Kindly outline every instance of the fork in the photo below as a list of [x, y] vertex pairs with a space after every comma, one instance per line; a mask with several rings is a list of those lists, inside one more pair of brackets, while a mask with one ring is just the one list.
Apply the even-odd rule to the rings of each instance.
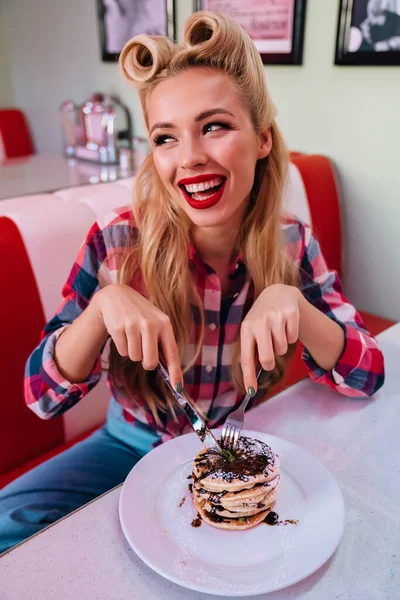
[[[222, 430], [221, 443], [222, 448], [227, 450], [234, 451], [236, 447], [244, 421], [245, 410], [249, 401], [252, 396], [248, 394], [246, 395], [237, 409], [230, 413], [226, 419]], [[259, 365], [256, 375], [257, 381], [262, 371], [262, 367]]]

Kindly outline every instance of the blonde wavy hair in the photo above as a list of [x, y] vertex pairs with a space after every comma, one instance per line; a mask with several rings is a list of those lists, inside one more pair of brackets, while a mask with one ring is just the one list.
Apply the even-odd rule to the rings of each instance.
[[[239, 97], [248, 110], [256, 133], [260, 134], [270, 129], [272, 136], [272, 148], [270, 154], [256, 163], [254, 183], [247, 212], [241, 228], [237, 233], [236, 246], [242, 253], [254, 287], [254, 300], [269, 285], [276, 283], [297, 284], [294, 265], [285, 252], [281, 238], [282, 198], [287, 175], [288, 152], [275, 120], [276, 110], [267, 90], [261, 58], [251, 39], [235, 21], [221, 14], [201, 11], [190, 16], [184, 26], [182, 44], [174, 44], [165, 37], [159, 36], [137, 35], [126, 44], [120, 56], [119, 63], [123, 77], [137, 88], [145, 122], [148, 129], [148, 101], [153, 90], [163, 80], [176, 76], [186, 70], [202, 66], [227, 74], [231, 79]], [[188, 241], [190, 237], [190, 222], [185, 213], [173, 202], [159, 177], [150, 153], [137, 175], [133, 211], [137, 228], [134, 241], [127, 251], [120, 277], [120, 283], [130, 284], [139, 271], [147, 289], [149, 301], [169, 316], [180, 353], [181, 364], [184, 364], [186, 350], [193, 331], [192, 304], [197, 306], [203, 316], [203, 308], [191, 275], [188, 257]], [[112, 343], [110, 357], [110, 370], [114, 385], [128, 397], [133, 397], [135, 391], [140, 390], [157, 423], [160, 423], [160, 413], [170, 411], [175, 416], [173, 400], [154, 373], [145, 371], [141, 365], [120, 356]], [[238, 392], [245, 393], [240, 364], [239, 340], [232, 364], [232, 381]], [[284, 375], [284, 358], [277, 357], [275, 370], [259, 383], [265, 390]], [[204, 328], [204, 320], [193, 358], [189, 364], [184, 365], [184, 372], [191, 368], [201, 351]]]

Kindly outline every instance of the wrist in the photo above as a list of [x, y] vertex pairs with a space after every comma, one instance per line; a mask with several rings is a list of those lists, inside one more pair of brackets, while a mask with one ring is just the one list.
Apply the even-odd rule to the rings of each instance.
[[98, 336], [104, 336], [104, 343], [108, 337], [108, 332], [104, 322], [101, 310], [101, 294], [102, 290], [99, 291], [95, 293], [90, 302], [87, 308], [81, 316], [85, 315], [90, 323], [91, 327], [94, 328]]
[[303, 345], [307, 345], [307, 323], [313, 318], [313, 314], [317, 309], [312, 305], [308, 301], [303, 294], [300, 289], [297, 289], [297, 297], [299, 313], [299, 340]]

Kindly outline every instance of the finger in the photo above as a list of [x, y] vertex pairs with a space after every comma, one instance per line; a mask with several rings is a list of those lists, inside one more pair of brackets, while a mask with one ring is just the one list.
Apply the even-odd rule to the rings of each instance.
[[129, 357], [133, 362], [139, 362], [143, 360], [142, 345], [142, 341], [140, 333], [137, 327], [131, 329], [126, 333], [127, 345], [128, 349]]
[[159, 338], [163, 356], [167, 368], [171, 383], [175, 390], [179, 382], [183, 388], [183, 376], [181, 368], [179, 352], [173, 332], [172, 326], [169, 320], [163, 326], [160, 332]]
[[152, 370], [156, 368], [159, 361], [158, 342], [158, 338], [155, 326], [151, 322], [146, 319], [140, 323], [141, 340], [142, 350], [142, 365], [145, 370]]
[[256, 342], [252, 330], [251, 326], [244, 321], [242, 324], [240, 332], [241, 350], [241, 363], [244, 385], [248, 394], [251, 387], [256, 393], [257, 389], [257, 383], [255, 365]]
[[288, 348], [288, 344], [286, 334], [285, 321], [281, 315], [277, 315], [273, 320], [270, 325], [271, 329], [271, 334], [273, 345], [273, 350], [275, 354], [279, 356], [283, 356], [287, 352]]
[[297, 342], [299, 334], [299, 313], [295, 312], [288, 317], [286, 324], [286, 336], [288, 344], [293, 344]]
[[115, 330], [110, 334], [117, 350], [120, 356], [125, 357], [129, 356], [128, 344], [125, 332], [126, 331], [122, 329], [117, 329], [119, 330]]
[[271, 335], [271, 329], [266, 325], [259, 333], [256, 338], [257, 348], [260, 363], [262, 367], [265, 371], [272, 371], [275, 366], [275, 359], [273, 343]]

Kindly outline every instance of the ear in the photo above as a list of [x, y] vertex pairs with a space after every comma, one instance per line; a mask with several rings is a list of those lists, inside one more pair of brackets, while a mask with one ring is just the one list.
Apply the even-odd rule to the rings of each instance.
[[271, 151], [272, 147], [272, 138], [271, 129], [268, 129], [259, 135], [259, 148], [258, 150], [257, 159], [261, 159], [267, 157]]

